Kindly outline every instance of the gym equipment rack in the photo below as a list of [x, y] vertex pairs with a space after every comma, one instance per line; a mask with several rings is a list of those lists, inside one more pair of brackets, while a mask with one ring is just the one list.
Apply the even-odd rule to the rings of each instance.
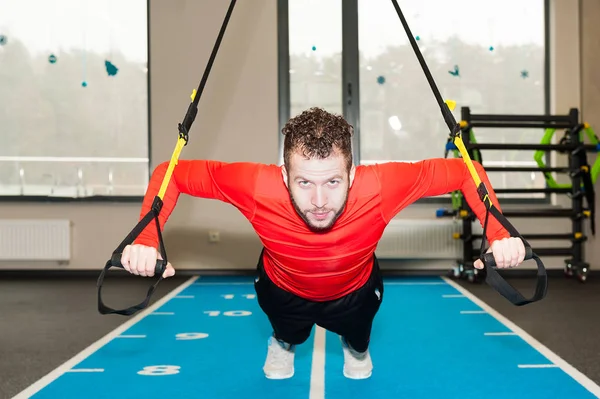
[[[549, 193], [565, 194], [571, 198], [571, 209], [511, 209], [503, 211], [504, 216], [511, 218], [567, 218], [571, 220], [571, 232], [560, 234], [552, 233], [524, 234], [526, 240], [571, 240], [571, 247], [536, 248], [535, 252], [540, 256], [566, 256], [564, 272], [567, 277], [575, 276], [581, 282], [586, 281], [590, 266], [584, 259], [583, 243], [588, 239], [583, 232], [583, 220], [588, 217], [592, 224], [592, 233], [594, 233], [594, 211], [593, 184], [587, 159], [587, 152], [595, 152], [599, 150], [598, 139], [594, 136], [595, 144], [585, 144], [581, 134], [584, 129], [591, 133], [589, 125], [579, 123], [579, 110], [573, 107], [567, 115], [472, 114], [469, 107], [462, 107], [460, 124], [464, 143], [471, 157], [481, 163], [487, 172], [542, 172], [547, 181], [555, 182], [550, 173], [565, 173], [571, 178], [571, 185], [547, 184], [545, 188], [499, 188], [494, 190], [496, 194], [511, 193]], [[477, 219], [459, 191], [453, 194], [453, 210], [439, 209], [436, 213], [437, 217], [454, 217], [462, 220], [462, 233], [455, 233], [454, 238], [463, 240], [463, 250], [462, 259], [457, 259], [457, 265], [450, 271], [453, 278], [465, 278], [471, 282], [480, 282], [485, 280], [485, 269], [480, 270], [473, 268], [473, 262], [477, 259], [479, 251], [473, 245], [475, 240], [482, 239], [482, 235], [473, 233], [472, 225]], [[486, 167], [482, 161], [481, 150], [534, 150], [544, 152], [555, 151], [568, 152], [568, 167], [548, 167], [544, 165], [536, 167]], [[491, 128], [538, 128], [546, 129], [545, 141], [556, 129], [565, 129], [565, 135], [558, 144], [510, 144], [506, 143], [492, 144], [485, 144], [474, 142], [473, 128]], [[446, 148], [446, 156], [451, 149], [456, 156], [461, 156], [449, 139]], [[588, 201], [588, 209], [583, 204], [584, 196]]]

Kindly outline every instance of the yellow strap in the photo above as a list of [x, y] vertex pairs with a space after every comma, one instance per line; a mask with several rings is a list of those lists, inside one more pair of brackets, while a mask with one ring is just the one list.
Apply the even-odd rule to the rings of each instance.
[[[466, 164], [469, 171], [475, 183], [477, 188], [481, 184], [481, 180], [477, 172], [467, 151], [463, 141], [460, 133], [455, 136], [454, 140], [454, 144], [456, 145], [460, 152], [462, 156], [463, 160]], [[482, 202], [488, 202], [488, 206], [490, 207], [493, 205], [489, 196], [490, 195], [486, 195]]]
[[448, 99], [445, 102], [449, 109], [452, 111], [455, 109], [456, 105], [456, 101]]
[[185, 146], [186, 142], [185, 138], [180, 137], [174, 150], [168, 167], [158, 194], [158, 196], [162, 201], [167, 188], [174, 168], [178, 162], [179, 156], [181, 152], [183, 147]]
[[[454, 138], [454, 144], [456, 145], [460, 152], [464, 161], [465, 162], [472, 177], [475, 183], [476, 187], [479, 187], [481, 183], [481, 180], [474, 166], [470, 157], [462, 140], [460, 131]], [[452, 111], [456, 108], [456, 101], [448, 99], [445, 102], [449, 109]], [[483, 201], [487, 201], [490, 208], [493, 205], [488, 195], [486, 195]], [[461, 121], [460, 126], [462, 128], [466, 127], [466, 122]]]
[[[178, 140], [177, 144], [174, 150], [160, 189], [158, 195], [158, 197], [162, 200], [166, 191], [175, 166], [177, 165], [180, 154], [187, 141], [186, 139], [180, 136]], [[197, 89], [193, 89], [192, 93], [190, 97], [193, 102], [197, 93]]]

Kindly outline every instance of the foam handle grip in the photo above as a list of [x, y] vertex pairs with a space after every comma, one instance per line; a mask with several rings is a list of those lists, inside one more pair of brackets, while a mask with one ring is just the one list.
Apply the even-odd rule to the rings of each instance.
[[[486, 253], [484, 256], [483, 261], [485, 265], [491, 267], [495, 267], [496, 265], [495, 259], [493, 253]], [[528, 260], [533, 258], [533, 251], [531, 247], [526, 246], [525, 249], [526, 253], [525, 254], [524, 260]]]
[[[154, 275], [157, 276], [162, 276], [166, 268], [166, 266], [167, 262], [165, 260], [157, 259], [155, 267]], [[124, 268], [121, 262], [122, 253], [113, 253], [111, 257], [111, 266], [115, 267]]]

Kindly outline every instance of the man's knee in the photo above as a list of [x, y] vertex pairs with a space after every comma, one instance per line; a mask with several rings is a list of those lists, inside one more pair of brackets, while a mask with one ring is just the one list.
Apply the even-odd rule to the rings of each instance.
[[302, 344], [307, 341], [310, 336], [312, 329], [313, 325], [306, 325], [301, 327], [293, 326], [297, 328], [282, 328], [281, 323], [270, 321], [273, 328], [273, 334], [276, 339], [282, 342], [293, 345], [298, 345]]
[[361, 353], [366, 351], [369, 347], [371, 334], [373, 326], [374, 319], [376, 316], [377, 310], [371, 312], [355, 315], [351, 323], [345, 325], [344, 328], [340, 328], [341, 335], [344, 337], [346, 344], [356, 351]]
[[365, 339], [365, 338], [360, 339], [349, 337], [344, 337], [345, 342], [349, 347], [350, 349], [356, 351], [354, 352], [362, 353], [366, 352], [369, 346], [370, 342], [369, 338]]

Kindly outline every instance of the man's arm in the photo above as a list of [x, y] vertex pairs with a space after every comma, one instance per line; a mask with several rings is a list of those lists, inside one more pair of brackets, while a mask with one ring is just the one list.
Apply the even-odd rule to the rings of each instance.
[[[174, 209], [180, 194], [186, 194], [196, 197], [219, 200], [233, 205], [241, 211], [247, 218], [251, 219], [255, 211], [254, 188], [261, 164], [241, 162], [233, 163], [205, 160], [180, 160], [173, 170], [173, 172], [163, 198], [163, 206], [159, 214], [160, 227], [162, 231], [166, 222]], [[168, 162], [164, 162], [154, 169], [142, 205], [140, 219], [144, 217], [150, 210], [155, 197], [159, 191], [168, 167]], [[135, 240], [135, 244], [139, 244], [156, 248], [158, 247], [158, 237], [155, 221], [151, 221]]]
[[[411, 163], [401, 162], [391, 162], [374, 165], [376, 173], [380, 180], [382, 195], [382, 214], [387, 223], [402, 209], [421, 198], [446, 194], [458, 190], [462, 192], [466, 201], [477, 217], [482, 225], [485, 220], [486, 209], [477, 192], [475, 183], [463, 159], [457, 158], [444, 159], [438, 158]], [[490, 242], [511, 236], [494, 217], [490, 215], [486, 232], [489, 243]], [[487, 174], [480, 163], [473, 161], [475, 167], [481, 180], [485, 184], [493, 204], [501, 211], [498, 201], [489, 181]]]

